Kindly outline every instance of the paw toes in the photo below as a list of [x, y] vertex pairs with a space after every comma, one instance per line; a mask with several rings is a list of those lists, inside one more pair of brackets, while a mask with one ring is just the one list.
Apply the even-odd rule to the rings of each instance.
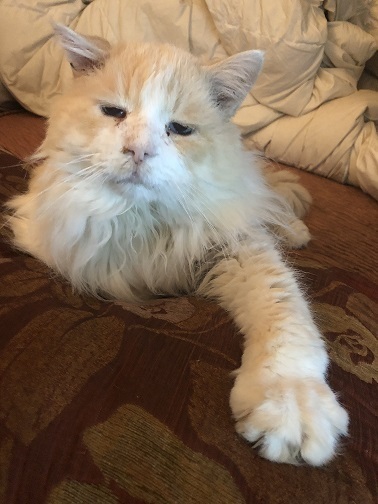
[[[315, 466], [319, 466], [329, 462], [335, 454], [339, 437], [347, 433], [348, 417], [347, 413], [338, 403], [333, 393], [325, 383], [320, 382], [308, 386], [301, 383], [293, 386], [268, 390], [262, 402], [247, 412], [244, 400], [243, 413], [235, 414], [237, 432], [257, 448], [261, 456], [272, 461], [295, 464], [306, 463]], [[233, 390], [233, 406], [237, 406], [236, 394]]]
[[286, 231], [285, 235], [287, 243], [289, 247], [295, 249], [299, 249], [304, 247], [308, 244], [311, 239], [311, 236], [308, 227], [300, 220], [298, 219], [291, 223], [289, 228]]

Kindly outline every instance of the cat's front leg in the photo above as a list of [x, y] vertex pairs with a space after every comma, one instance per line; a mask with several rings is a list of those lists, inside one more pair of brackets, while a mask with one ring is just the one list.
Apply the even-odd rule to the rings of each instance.
[[245, 345], [241, 365], [236, 374], [236, 378], [230, 401], [231, 408], [236, 421], [236, 430], [248, 440], [258, 446], [261, 455], [273, 461], [292, 463], [304, 461], [312, 465], [321, 465], [330, 460], [336, 452], [339, 436], [347, 434], [348, 416], [325, 381], [328, 359], [322, 338], [312, 319], [308, 306], [298, 286], [292, 271], [286, 267], [270, 238], [266, 236], [257, 241], [258, 245], [245, 246], [236, 259], [223, 259], [212, 271], [200, 289], [205, 294], [217, 298], [232, 315], [245, 336]]

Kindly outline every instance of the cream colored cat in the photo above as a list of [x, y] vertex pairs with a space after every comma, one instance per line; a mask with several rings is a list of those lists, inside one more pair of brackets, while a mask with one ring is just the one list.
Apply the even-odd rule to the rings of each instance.
[[[307, 228], [269, 187], [262, 175], [256, 156], [243, 150], [237, 129], [230, 120], [257, 78], [264, 57], [260, 51], [246, 51], [211, 67], [202, 67], [193, 56], [168, 45], [131, 45], [112, 48], [103, 40], [81, 36], [63, 26], [56, 29], [77, 77], [71, 90], [57, 101], [52, 111], [46, 138], [35, 158], [42, 162], [35, 168], [27, 193], [11, 200], [11, 225], [16, 246], [40, 259], [69, 280], [75, 288], [101, 296], [135, 301], [158, 295], [174, 295], [189, 292], [216, 299], [230, 312], [245, 337], [245, 349], [230, 400], [238, 432], [258, 447], [262, 456], [274, 461], [295, 463], [301, 460], [314, 465], [326, 463], [334, 455], [339, 437], [347, 432], [348, 417], [325, 381], [328, 360], [324, 343], [293, 273], [281, 258], [277, 234], [284, 235], [292, 246], [302, 246], [310, 239]], [[289, 175], [270, 175], [270, 182], [283, 192], [288, 192], [292, 208], [308, 206], [308, 194]]]

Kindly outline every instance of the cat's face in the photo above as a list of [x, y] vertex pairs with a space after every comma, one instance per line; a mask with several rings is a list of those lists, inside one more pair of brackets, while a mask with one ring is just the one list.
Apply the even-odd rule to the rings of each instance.
[[[92, 45], [91, 58], [71, 54], [82, 38], [70, 31], [68, 35], [79, 37], [74, 43], [64, 44], [71, 59], [71, 63], [79, 75], [71, 91], [59, 100], [51, 117], [47, 144], [68, 156], [67, 170], [80, 170], [80, 174], [92, 177], [94, 182], [107, 185], [117, 192], [151, 200], [170, 197], [175, 192], [179, 195], [192, 189], [201, 177], [213, 183], [219, 176], [215, 169], [228, 155], [232, 164], [232, 150], [228, 149], [230, 140], [235, 139], [235, 131], [229, 120], [251, 85], [246, 78], [251, 74], [243, 66], [242, 76], [239, 61], [222, 71], [201, 67], [193, 56], [168, 45], [130, 45], [111, 50], [92, 41], [84, 40]], [[236, 85], [232, 88], [232, 78], [236, 79]], [[237, 82], [238, 78], [244, 79], [241, 85]], [[99, 53], [93, 57], [96, 47]], [[244, 58], [243, 63], [252, 64]], [[233, 69], [236, 75], [229, 74]]]

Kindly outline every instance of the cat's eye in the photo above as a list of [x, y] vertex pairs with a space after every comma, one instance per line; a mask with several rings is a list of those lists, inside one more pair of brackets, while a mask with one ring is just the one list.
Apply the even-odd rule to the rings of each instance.
[[110, 106], [102, 105], [101, 107], [101, 111], [104, 115], [113, 117], [118, 118], [125, 118], [126, 116], [126, 112], [123, 108]]
[[187, 136], [191, 135], [194, 131], [194, 127], [193, 129], [192, 127], [175, 122], [170, 122], [167, 126], [166, 128], [167, 134], [173, 133], [182, 136]]

